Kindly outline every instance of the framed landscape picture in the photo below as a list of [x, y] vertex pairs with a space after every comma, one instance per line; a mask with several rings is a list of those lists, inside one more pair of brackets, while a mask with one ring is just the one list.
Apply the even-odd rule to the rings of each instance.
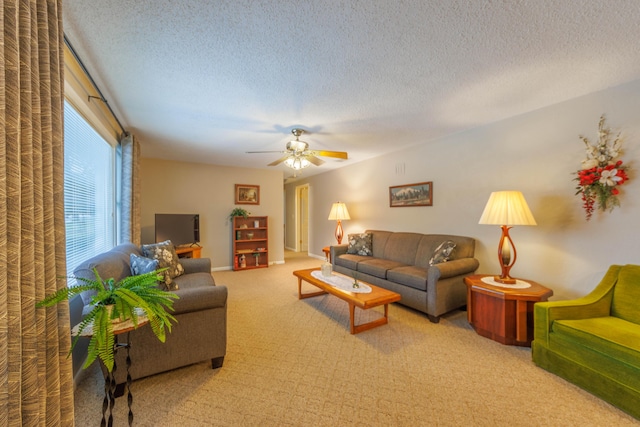
[[424, 182], [420, 183], [410, 184], [389, 187], [389, 191], [390, 207], [430, 206], [432, 206], [433, 198], [433, 187], [432, 182]]
[[259, 205], [260, 201], [260, 189], [259, 185], [235, 184], [235, 204], [250, 204]]

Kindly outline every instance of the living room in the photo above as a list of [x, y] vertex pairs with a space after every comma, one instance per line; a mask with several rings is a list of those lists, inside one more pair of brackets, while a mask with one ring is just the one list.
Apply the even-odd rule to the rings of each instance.
[[[292, 99], [289, 111], [253, 108], [255, 121], [251, 133], [233, 113], [213, 118], [180, 104], [186, 123], [183, 137], [172, 141], [147, 123], [163, 119], [144, 113], [145, 106], [113, 97], [108, 84], [101, 87], [126, 127], [139, 139], [143, 153], [140, 163], [140, 243], [154, 243], [155, 213], [197, 213], [200, 218], [200, 244], [217, 284], [229, 287], [229, 347], [224, 367], [215, 370], [203, 363], [134, 382], [134, 412], [143, 425], [315, 425], [355, 424], [420, 425], [421, 415], [413, 410], [424, 397], [427, 410], [422, 421], [431, 425], [559, 425], [638, 424], [635, 418], [532, 364], [530, 349], [505, 346], [474, 334], [464, 311], [455, 310], [434, 325], [421, 313], [392, 304], [389, 325], [351, 337], [345, 325], [347, 307], [329, 298], [303, 303], [296, 299], [293, 269], [319, 266], [325, 257], [323, 248], [335, 244], [336, 221], [327, 219], [333, 202], [346, 202], [351, 218], [342, 222], [345, 235], [372, 229], [473, 237], [480, 275], [500, 273], [496, 252], [501, 227], [478, 223], [492, 191], [521, 190], [538, 225], [516, 226], [510, 231], [519, 254], [511, 275], [552, 288], [554, 302], [588, 295], [611, 265], [637, 264], [640, 246], [636, 224], [640, 212], [638, 179], [640, 122], [640, 57], [623, 48], [613, 56], [632, 57], [623, 70], [587, 53], [588, 43], [575, 50], [563, 39], [554, 56], [485, 66], [478, 75], [434, 101], [422, 100], [419, 109], [398, 119], [393, 110], [406, 107], [397, 98], [387, 103], [373, 94], [356, 99], [353, 103], [383, 105], [366, 123], [354, 115], [332, 128], [332, 116], [312, 103], [326, 106], [323, 97]], [[601, 115], [613, 134], [623, 136], [620, 157], [628, 167], [629, 180], [619, 186], [619, 205], [610, 210], [596, 209], [588, 222], [575, 179], [587, 154], [581, 136], [597, 142]], [[255, 215], [269, 216], [269, 269], [233, 272], [231, 211], [240, 205]], [[276, 150], [295, 127], [306, 127], [311, 145], [327, 143], [327, 149], [349, 150], [350, 160], [309, 167], [295, 174], [284, 166], [266, 167], [281, 154], [245, 154], [271, 140]], [[639, 13], [633, 1], [616, 4], [593, 0], [575, 5], [589, 11], [580, 23], [608, 31], [607, 50], [616, 38], [637, 40], [637, 28], [626, 24]], [[100, 371], [93, 365], [76, 385], [76, 424], [95, 423], [104, 390]], [[432, 182], [431, 206], [390, 207], [390, 186]], [[92, 38], [72, 40], [101, 83], [111, 81], [98, 53], [88, 52]], [[172, 152], [167, 147], [191, 141], [190, 122], [211, 122], [211, 138]], [[304, 248], [300, 247], [297, 194], [301, 187], [308, 191], [308, 221]], [[236, 184], [259, 185], [259, 204], [239, 205], [233, 202]], [[358, 357], [366, 357], [376, 374], [358, 383], [352, 366], [363, 362]], [[524, 10], [538, 12], [532, 22], [548, 16], [552, 4], [532, 5], [525, 1]], [[100, 7], [69, 0], [69, 9], [99, 15]], [[40, 402], [56, 394], [68, 399], [72, 385], [62, 380], [61, 393], [38, 391]], [[286, 69], [305, 61], [305, 55], [286, 58], [282, 49], [277, 58]], [[398, 82], [408, 105], [415, 106], [409, 83]], [[10, 268], [20, 260], [16, 255], [4, 262], [14, 278], [23, 276]], [[209, 155], [205, 147], [227, 144], [234, 147]], [[429, 79], [430, 69], [408, 73], [416, 79]], [[29, 397], [19, 397], [12, 407], [32, 406]], [[21, 242], [23, 263], [28, 263], [31, 247]], [[581, 82], [565, 93], [560, 86], [572, 80]], [[488, 393], [501, 398], [499, 403], [482, 402]], [[421, 356], [433, 359], [430, 366], [416, 365]], [[528, 384], [547, 396], [526, 394]], [[513, 12], [511, 4], [486, 6]], [[76, 97], [93, 106], [104, 100]], [[405, 377], [393, 377], [385, 369], [390, 366]], [[167, 403], [154, 413], [154, 398]], [[377, 137], [368, 125], [381, 121]], [[148, 99], [149, 104], [162, 105], [162, 96]], [[30, 424], [13, 416], [9, 425]], [[599, 12], [611, 20], [595, 24]], [[510, 396], [517, 404], [501, 409]], [[616, 76], [609, 81], [596, 78], [608, 73]], [[359, 403], [348, 402], [350, 393], [359, 397]], [[20, 354], [28, 354], [31, 347], [22, 344]], [[16, 360], [14, 346], [4, 352]], [[115, 406], [120, 412], [126, 404], [122, 398]], [[164, 80], [156, 84], [164, 89], [172, 85]], [[558, 21], [571, 27], [571, 16]], [[120, 91], [135, 93], [126, 83]], [[141, 112], [147, 122], [133, 120]], [[22, 210], [12, 199], [12, 211]], [[451, 359], [465, 366], [452, 368]], [[427, 126], [404, 127], [425, 121]]]

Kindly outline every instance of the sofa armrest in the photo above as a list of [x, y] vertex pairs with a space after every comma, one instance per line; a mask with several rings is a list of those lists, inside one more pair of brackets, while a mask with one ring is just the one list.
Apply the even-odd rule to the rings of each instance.
[[346, 244], [342, 244], [340, 245], [330, 246], [330, 251], [331, 263], [335, 265], [335, 259], [339, 256], [347, 253], [348, 245]]
[[611, 266], [606, 274], [597, 287], [587, 295], [578, 299], [559, 301], [539, 302], [534, 305], [534, 339], [543, 341], [548, 345], [549, 334], [553, 321], [565, 319], [582, 319], [609, 316], [611, 311], [611, 304], [614, 286], [617, 281], [620, 266]]
[[211, 273], [211, 262], [210, 258], [180, 258], [179, 262], [183, 266], [185, 274], [196, 273], [198, 272]]
[[436, 264], [428, 268], [428, 280], [434, 283], [439, 279], [445, 279], [451, 277], [467, 274], [470, 274], [476, 271], [479, 266], [479, 261], [474, 258], [461, 258], [442, 263]]
[[228, 293], [227, 287], [218, 285], [216, 286], [212, 285], [190, 288], [179, 289], [174, 292], [181, 298], [174, 300], [173, 306], [174, 310], [171, 314], [173, 315], [197, 311], [214, 308], [221, 308], [226, 306]]

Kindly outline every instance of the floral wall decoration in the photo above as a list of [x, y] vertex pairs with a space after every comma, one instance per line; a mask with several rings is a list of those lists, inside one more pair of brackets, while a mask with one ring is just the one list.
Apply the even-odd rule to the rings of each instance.
[[592, 143], [585, 137], [580, 134], [579, 138], [586, 144], [586, 157], [582, 162], [582, 168], [576, 172], [577, 177], [573, 179], [578, 182], [576, 195], [581, 195], [586, 216], [586, 221], [590, 220], [596, 207], [602, 211], [611, 211], [615, 207], [621, 205], [618, 198], [619, 192], [619, 186], [625, 183], [628, 179], [627, 172], [628, 166], [624, 165], [622, 160], [618, 159], [621, 153], [621, 147], [622, 141], [619, 133], [612, 139], [611, 130], [605, 127], [605, 116], [601, 115], [598, 130], [598, 139], [597, 143]]

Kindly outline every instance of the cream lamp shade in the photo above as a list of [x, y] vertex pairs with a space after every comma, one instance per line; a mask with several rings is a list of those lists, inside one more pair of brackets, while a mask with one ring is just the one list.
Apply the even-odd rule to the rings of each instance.
[[537, 225], [533, 216], [524, 197], [520, 191], [499, 191], [497, 192], [492, 192], [479, 221], [479, 224], [502, 225]]
[[345, 203], [340, 202], [333, 203], [328, 219], [337, 221], [335, 236], [340, 245], [343, 237], [343, 231], [341, 223], [342, 220], [349, 220], [351, 219], [347, 208]]
[[345, 203], [341, 202], [333, 203], [328, 219], [331, 220], [350, 220], [350, 216], [347, 208]]
[[[501, 267], [501, 275], [494, 277], [494, 281], [505, 284], [513, 284], [517, 281], [510, 277], [509, 273], [515, 262], [517, 257], [516, 248], [509, 234], [509, 229], [514, 225], [537, 225], [524, 197], [520, 191], [500, 191], [496, 192], [492, 192], [479, 221], [479, 224], [501, 225], [502, 233], [498, 248], [498, 257]], [[511, 259], [511, 252], [513, 252], [513, 259]]]

